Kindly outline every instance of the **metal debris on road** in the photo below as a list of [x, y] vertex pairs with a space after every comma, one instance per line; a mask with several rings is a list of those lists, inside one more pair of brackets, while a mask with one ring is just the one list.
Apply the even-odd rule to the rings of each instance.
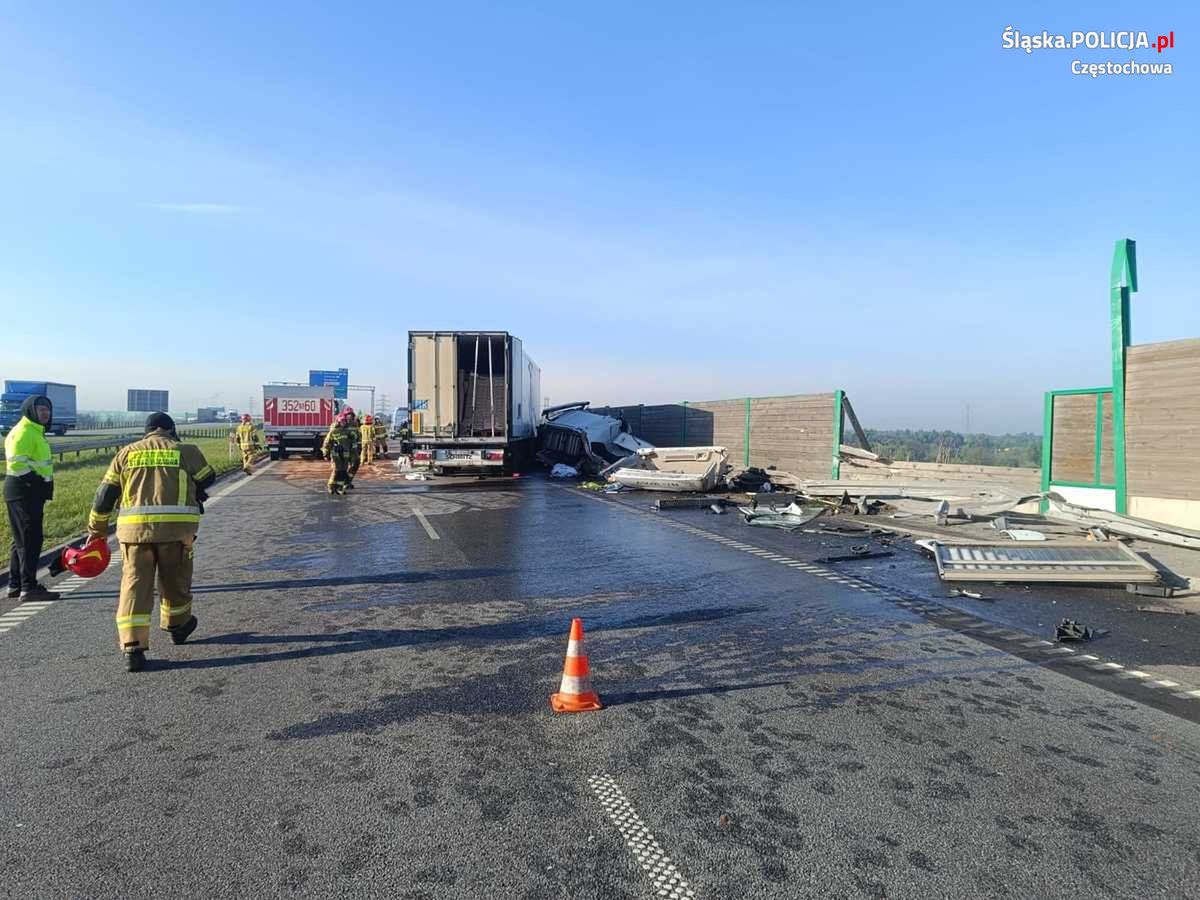
[[1082, 625], [1074, 620], [1064, 618], [1056, 627], [1055, 639], [1059, 642], [1083, 642], [1090, 641], [1106, 633]]
[[806, 507], [794, 502], [785, 507], [772, 507], [768, 511], [748, 506], [739, 508], [747, 525], [759, 527], [769, 527], [789, 531], [794, 531], [825, 513], [825, 507]]
[[1000, 532], [1014, 541], [1023, 542], [1042, 542], [1047, 541], [1047, 535], [1043, 532], [1030, 529], [1012, 529], [1005, 529]]
[[727, 451], [723, 446], [653, 448], [638, 450], [635, 456], [621, 462], [618, 467], [609, 467], [601, 473], [610, 481], [632, 489], [678, 492], [701, 492], [714, 490], [726, 469]]
[[1059, 543], [1036, 547], [1019, 544], [953, 544], [934, 541], [932, 544], [940, 578], [947, 581], [1044, 582], [1120, 584], [1127, 583], [1158, 583], [1161, 576], [1155, 567], [1122, 544]]

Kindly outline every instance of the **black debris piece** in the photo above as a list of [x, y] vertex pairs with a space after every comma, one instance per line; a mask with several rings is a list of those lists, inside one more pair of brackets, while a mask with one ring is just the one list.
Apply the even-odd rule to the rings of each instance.
[[1074, 620], [1064, 618], [1056, 628], [1056, 642], [1084, 642], [1092, 640], [1099, 635], [1096, 630], [1082, 625]]

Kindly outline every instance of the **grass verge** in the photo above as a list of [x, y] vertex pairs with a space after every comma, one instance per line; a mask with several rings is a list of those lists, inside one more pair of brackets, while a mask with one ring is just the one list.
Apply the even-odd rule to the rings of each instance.
[[[115, 452], [83, 451], [77, 459], [72, 457], [61, 462], [55, 461], [55, 497], [45, 508], [44, 524], [45, 534], [43, 550], [79, 536], [86, 530], [87, 517], [98, 485]], [[219, 473], [240, 467], [240, 454], [235, 450], [231, 457], [226, 438], [203, 438], [190, 441], [201, 449], [210, 465]], [[6, 513], [0, 519], [0, 568], [7, 568], [12, 542]]]

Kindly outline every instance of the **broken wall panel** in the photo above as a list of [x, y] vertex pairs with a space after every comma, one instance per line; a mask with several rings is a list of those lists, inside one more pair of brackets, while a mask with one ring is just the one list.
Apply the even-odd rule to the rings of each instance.
[[1125, 430], [1126, 444], [1126, 482], [1131, 504], [1134, 498], [1152, 498], [1200, 502], [1200, 467], [1197, 462], [1200, 439], [1200, 338], [1130, 347], [1127, 352]]
[[597, 408], [596, 412], [624, 417], [634, 435], [659, 446], [722, 446], [727, 449], [730, 465], [739, 466], [747, 463], [746, 445], [749, 438], [748, 465], [764, 468], [772, 467], [805, 478], [828, 477], [832, 467], [834, 434], [834, 393], [749, 399], [749, 417], [746, 398], [673, 404], [620, 406]]
[[840, 470], [840, 479], [846, 481], [877, 481], [883, 479], [892, 479], [900, 481], [952, 481], [975, 482], [1008, 486], [1027, 494], [1033, 494], [1040, 490], [1041, 470], [1033, 468], [899, 461], [877, 462], [843, 457]]

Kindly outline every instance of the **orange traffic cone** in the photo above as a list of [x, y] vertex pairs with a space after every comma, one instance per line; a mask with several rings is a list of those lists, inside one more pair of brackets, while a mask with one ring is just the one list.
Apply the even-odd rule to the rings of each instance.
[[559, 692], [551, 695], [550, 700], [552, 708], [555, 712], [578, 712], [598, 710], [602, 708], [598, 695], [591, 689], [588, 660], [583, 648], [583, 630], [581, 618], [574, 618], [572, 622], [561, 684]]

